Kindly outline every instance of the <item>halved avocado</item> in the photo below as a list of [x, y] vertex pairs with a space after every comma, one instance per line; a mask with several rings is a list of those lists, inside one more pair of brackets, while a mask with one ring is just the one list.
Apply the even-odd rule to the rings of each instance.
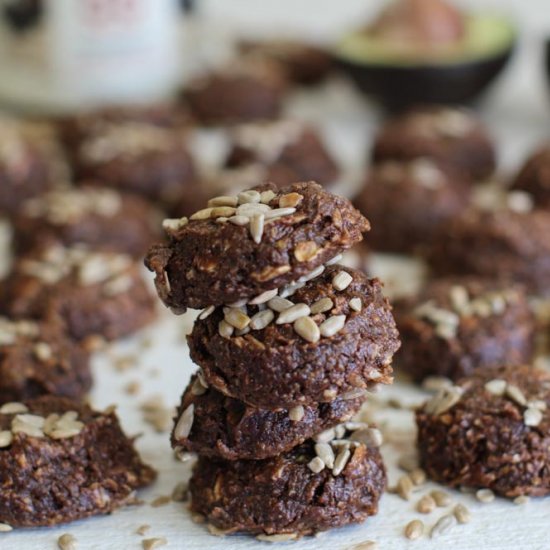
[[470, 103], [481, 94], [502, 70], [512, 55], [516, 41], [516, 32], [511, 22], [504, 17], [491, 15], [466, 16], [464, 37], [456, 44], [425, 52], [411, 47], [410, 53], [404, 53], [403, 47], [394, 47], [386, 40], [370, 36], [365, 30], [347, 34], [334, 49], [334, 56], [338, 65], [349, 74], [363, 92], [377, 100], [391, 110], [402, 109], [414, 104], [427, 103], [460, 104]]

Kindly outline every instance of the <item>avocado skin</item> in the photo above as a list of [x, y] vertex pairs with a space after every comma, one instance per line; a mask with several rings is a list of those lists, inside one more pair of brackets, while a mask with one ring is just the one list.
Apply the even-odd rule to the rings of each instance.
[[[355, 62], [335, 56], [335, 61], [338, 67], [349, 75], [363, 92], [377, 101], [390, 111], [400, 111], [416, 104], [427, 103], [452, 104], [470, 104], [482, 94], [507, 64], [515, 49], [515, 41], [509, 47], [495, 55], [461, 62], [425, 64], [414, 66], [395, 66], [388, 64], [369, 64], [365, 62]], [[550, 46], [549, 44], [548, 73], [550, 79]]]

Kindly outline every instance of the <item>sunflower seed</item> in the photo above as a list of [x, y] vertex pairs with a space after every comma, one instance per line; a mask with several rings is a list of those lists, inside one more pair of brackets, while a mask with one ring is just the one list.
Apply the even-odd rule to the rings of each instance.
[[304, 283], [314, 279], [318, 277], [324, 272], [325, 268], [323, 265], [321, 265], [306, 275], [299, 278], [298, 282], [300, 283]]
[[334, 304], [331, 298], [325, 297], [312, 304], [311, 308], [311, 314], [314, 315], [328, 311], [332, 309]]
[[12, 419], [11, 430], [13, 434], [19, 433], [23, 433], [32, 437], [36, 437], [40, 438], [44, 436], [43, 428], [45, 420], [43, 417], [30, 414], [19, 414]]
[[314, 258], [318, 254], [319, 250], [317, 244], [313, 241], [302, 241], [297, 244], [293, 252], [294, 256], [298, 262], [306, 262]]
[[428, 376], [423, 380], [422, 384], [422, 388], [428, 391], [433, 392], [437, 392], [445, 388], [447, 388], [453, 385], [452, 381], [449, 378], [441, 376]]
[[197, 377], [194, 381], [191, 390], [192, 395], [197, 396], [204, 395], [208, 389], [208, 386], [203, 385], [202, 381], [200, 377]]
[[255, 190], [248, 190], [240, 192], [237, 196], [238, 202], [239, 205], [253, 203], [259, 203], [261, 199], [261, 196], [259, 192]]
[[351, 456], [351, 451], [346, 448], [339, 452], [335, 459], [334, 464], [332, 471], [333, 475], [336, 476], [340, 475], [346, 466]]
[[359, 312], [362, 310], [362, 302], [360, 298], [357, 297], [350, 299], [349, 304], [350, 308], [354, 311]]
[[499, 379], [493, 379], [486, 383], [484, 387], [487, 391], [493, 395], [499, 396], [503, 396], [506, 390], [507, 384], [505, 380]]
[[270, 309], [266, 309], [259, 312], [252, 316], [250, 320], [249, 327], [253, 330], [261, 330], [265, 328], [272, 322], [274, 318], [274, 312]]
[[382, 433], [379, 429], [375, 428], [367, 428], [365, 429], [357, 430], [350, 436], [350, 440], [358, 442], [363, 444], [370, 448], [375, 448], [380, 447], [383, 443], [383, 437]]
[[331, 446], [327, 443], [316, 443], [314, 448], [317, 456], [321, 459], [327, 468], [332, 469], [335, 463], [335, 455], [333, 450]]
[[469, 510], [462, 504], [458, 504], [453, 508], [453, 513], [456, 519], [459, 524], [464, 524], [469, 523], [471, 519], [471, 515]]
[[362, 543], [357, 544], [348, 550], [379, 550], [379, 544], [374, 541], [366, 541]]
[[453, 285], [449, 291], [449, 295], [453, 309], [458, 312], [462, 314], [466, 312], [468, 307], [469, 301], [469, 297], [467, 289], [463, 286], [459, 285]]
[[190, 216], [190, 220], [205, 220], [210, 218], [213, 209], [211, 208], [206, 208], [196, 212], [192, 215]]
[[418, 502], [416, 508], [418, 512], [424, 514], [428, 514], [432, 512], [437, 506], [435, 501], [431, 495], [424, 495]]
[[525, 495], [520, 495], [513, 500], [514, 504], [518, 505], [522, 505], [526, 504], [530, 501], [530, 497]]
[[330, 266], [336, 264], [342, 260], [343, 256], [342, 254], [338, 254], [332, 258], [326, 262], [325, 261], [325, 266]]
[[261, 204], [243, 204], [238, 207], [236, 211], [236, 216], [244, 216], [248, 218], [251, 218], [256, 215], [262, 214], [266, 215], [271, 211], [271, 207], [267, 205]]
[[146, 539], [142, 540], [142, 546], [143, 550], [153, 550], [162, 546], [165, 546], [167, 543], [167, 539], [164, 537], [158, 537], [154, 538]]
[[187, 438], [191, 431], [194, 419], [194, 404], [191, 404], [184, 410], [179, 419], [174, 429], [174, 437], [177, 439]]
[[15, 414], [24, 413], [28, 412], [28, 408], [22, 403], [16, 402], [8, 402], [0, 407], [0, 414]]
[[255, 243], [258, 244], [261, 242], [263, 234], [264, 228], [264, 214], [256, 214], [251, 217], [250, 222], [250, 233]]
[[220, 335], [224, 338], [230, 338], [232, 335], [234, 331], [234, 327], [228, 323], [224, 320], [221, 320], [218, 326], [218, 331]]
[[13, 530], [13, 526], [12, 528], [9, 524], [4, 523], [0, 523], [0, 532], [9, 532]]
[[302, 202], [304, 196], [297, 193], [293, 192], [284, 195], [279, 198], [279, 207], [282, 208], [291, 207], [295, 207]]
[[323, 443], [327, 443], [331, 441], [335, 438], [335, 432], [334, 428], [330, 428], [328, 429], [315, 435], [313, 438], [315, 442]]
[[442, 390], [426, 403], [425, 408], [426, 413], [438, 416], [455, 406], [460, 400], [463, 392], [462, 388], [455, 386], [451, 386]]
[[242, 330], [248, 326], [250, 322], [250, 317], [244, 313], [241, 309], [235, 308], [228, 308], [225, 313], [224, 320], [230, 325], [238, 330]]
[[405, 528], [405, 535], [407, 539], [412, 540], [416, 540], [422, 537], [424, 533], [424, 523], [420, 520], [416, 519], [408, 523]]
[[495, 496], [491, 489], [479, 489], [475, 494], [477, 500], [483, 503], [489, 503], [495, 500]]
[[300, 336], [307, 341], [311, 343], [316, 343], [320, 338], [320, 329], [316, 324], [311, 317], [304, 316], [299, 318], [294, 322], [293, 327], [295, 332]]
[[236, 207], [238, 203], [238, 198], [234, 196], [218, 196], [209, 200], [207, 204], [208, 207], [221, 207], [225, 206], [232, 207]]
[[281, 288], [280, 293], [279, 292], [281, 298], [286, 298], [292, 296], [296, 291], [305, 286], [305, 283], [301, 283], [297, 282], [298, 283], [293, 283], [288, 285], [282, 289]]
[[267, 306], [272, 310], [276, 312], [280, 313], [288, 309], [294, 305], [294, 303], [284, 298], [277, 296], [268, 301]]
[[270, 190], [268, 190], [260, 193], [260, 202], [264, 204], [265, 204], [269, 203], [272, 199], [276, 197], [276, 193]]
[[532, 400], [527, 403], [527, 407], [537, 409], [541, 411], [545, 411], [547, 408], [547, 404], [545, 401], [539, 400]]
[[426, 474], [424, 470], [420, 468], [416, 468], [408, 474], [415, 486], [419, 486], [425, 483], [427, 478]]
[[186, 216], [181, 218], [171, 219], [163, 219], [162, 226], [165, 231], [169, 233], [176, 232], [187, 225], [189, 220]]
[[0, 431], [0, 449], [5, 448], [11, 445], [13, 438], [11, 431], [5, 430], [4, 431]]
[[543, 418], [543, 413], [538, 409], [529, 407], [525, 410], [523, 416], [525, 426], [535, 427], [539, 425]]
[[396, 491], [399, 496], [404, 500], [410, 500], [412, 496], [413, 485], [412, 481], [408, 475], [402, 475], [398, 480], [396, 487]]
[[215, 306], [210, 305], [212, 306], [209, 306], [203, 310], [201, 312], [198, 316], [198, 318], [199, 320], [203, 320], [207, 318], [216, 310]]
[[302, 405], [298, 405], [294, 407], [293, 407], [288, 411], [288, 415], [291, 421], [296, 422], [300, 421], [304, 418], [305, 412], [304, 408]]
[[298, 303], [282, 311], [279, 315], [276, 321], [276, 324], [281, 324], [292, 323], [301, 317], [308, 316], [310, 313], [310, 308], [304, 303]]
[[37, 359], [43, 362], [45, 362], [51, 359], [53, 354], [52, 350], [50, 345], [44, 342], [37, 342], [33, 348], [33, 352]]
[[238, 226], [245, 226], [249, 224], [250, 222], [250, 218], [246, 216], [240, 215], [235, 215], [237, 216], [233, 216], [228, 219], [228, 222]]
[[145, 525], [141, 525], [136, 531], [136, 534], [143, 536], [151, 529], [151, 526], [147, 524], [143, 524]]
[[293, 214], [296, 212], [296, 208], [292, 207], [288, 207], [284, 208], [279, 208], [273, 209], [268, 212], [265, 213], [265, 219], [268, 220], [277, 218]]
[[278, 543], [283, 542], [287, 542], [292, 541], [297, 539], [298, 535], [295, 533], [291, 533], [287, 534], [277, 534], [269, 535], [261, 534], [256, 536], [256, 539], [263, 542]]
[[57, 543], [60, 550], [77, 550], [77, 541], [75, 537], [70, 534], [62, 534], [58, 539]]
[[263, 304], [270, 301], [272, 299], [276, 297], [278, 293], [278, 289], [272, 289], [274, 290], [269, 290], [262, 293], [249, 301], [248, 304], [253, 305], [258, 305]]
[[456, 520], [454, 516], [450, 514], [448, 514], [441, 517], [435, 524], [432, 528], [430, 536], [433, 538], [434, 537], [446, 534], [448, 532], [453, 528], [456, 523]]
[[320, 332], [323, 337], [331, 337], [338, 333], [345, 326], [346, 320], [346, 315], [337, 315], [330, 317], [321, 324], [319, 328]]
[[524, 406], [528, 403], [522, 391], [516, 386], [511, 384], [507, 384], [505, 392], [505, 395], [514, 401], [521, 406]]
[[430, 493], [430, 495], [433, 499], [438, 507], [444, 507], [449, 506], [452, 502], [452, 498], [446, 493], [439, 490], [435, 490]]
[[342, 291], [346, 289], [350, 285], [353, 280], [352, 275], [345, 271], [340, 271], [333, 277], [332, 282], [332, 286], [338, 291]]
[[414, 469], [418, 468], [419, 464], [418, 457], [416, 453], [408, 453], [400, 456], [398, 463], [398, 467], [408, 472], [412, 472]]
[[308, 467], [312, 472], [317, 473], [321, 472], [325, 467], [325, 465], [321, 458], [317, 456], [311, 460], [308, 464]]

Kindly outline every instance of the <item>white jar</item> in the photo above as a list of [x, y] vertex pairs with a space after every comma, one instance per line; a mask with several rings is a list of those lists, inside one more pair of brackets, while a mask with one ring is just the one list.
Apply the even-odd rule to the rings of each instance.
[[16, 106], [43, 112], [60, 112], [109, 103], [150, 101], [165, 97], [173, 91], [177, 83], [180, 70], [178, 24], [181, 19], [176, 0], [0, 0], [0, 100]]

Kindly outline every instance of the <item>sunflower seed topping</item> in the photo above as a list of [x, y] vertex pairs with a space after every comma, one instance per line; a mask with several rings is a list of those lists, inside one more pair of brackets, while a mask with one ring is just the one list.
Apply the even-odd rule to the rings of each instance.
[[311, 310], [311, 314], [314, 315], [325, 312], [330, 310], [335, 306], [331, 298], [325, 297], [312, 304], [310, 308]]
[[520, 388], [516, 386], [511, 384], [507, 384], [505, 391], [505, 395], [521, 406], [527, 406], [527, 401], [523, 393]]
[[250, 222], [250, 233], [255, 243], [258, 244], [261, 242], [263, 234], [264, 228], [264, 221], [265, 219], [264, 214], [256, 214], [251, 217]]
[[333, 469], [332, 467], [332, 472], [334, 476], [340, 475], [345, 468], [351, 456], [351, 452], [348, 448], [343, 448], [338, 454], [335, 459]]
[[36, 437], [40, 438], [45, 436], [43, 430], [45, 419], [41, 416], [29, 414], [18, 414], [13, 419], [11, 425], [11, 430], [13, 434], [22, 433], [32, 437]]
[[274, 290], [269, 290], [264, 292], [252, 299], [248, 302], [250, 305], [258, 305], [263, 304], [270, 301], [272, 299], [276, 297], [278, 293], [278, 289], [272, 289]]
[[455, 526], [456, 522], [454, 515], [448, 514], [441, 517], [435, 524], [432, 528], [430, 535], [432, 538], [443, 535], [447, 533]]
[[460, 400], [464, 390], [458, 386], [451, 386], [441, 390], [425, 404], [425, 411], [430, 414], [438, 416], [455, 406]]
[[302, 405], [298, 405], [294, 407], [293, 407], [288, 411], [288, 415], [291, 421], [295, 422], [299, 422], [300, 421], [304, 418], [305, 412], [304, 408]]
[[28, 412], [28, 408], [23, 403], [15, 402], [6, 403], [0, 407], [0, 414], [15, 414], [24, 413]]
[[295, 332], [300, 336], [307, 341], [311, 343], [316, 343], [320, 339], [321, 333], [319, 328], [316, 324], [311, 317], [304, 316], [297, 319], [294, 323], [293, 327]]
[[259, 312], [251, 317], [249, 327], [253, 330], [262, 330], [268, 326], [272, 322], [274, 318], [274, 312], [270, 309], [266, 309]]
[[303, 200], [303, 195], [293, 192], [281, 196], [279, 199], [279, 207], [283, 208], [288, 207], [295, 207], [299, 205]]
[[342, 291], [346, 289], [350, 285], [353, 280], [352, 275], [345, 271], [340, 271], [333, 277], [332, 282], [333, 287], [338, 291]]
[[538, 426], [541, 422], [543, 418], [543, 414], [540, 409], [528, 407], [524, 412], [523, 416], [524, 420], [524, 424], [527, 426], [534, 427]]
[[260, 202], [264, 204], [265, 204], [269, 203], [272, 199], [276, 197], [276, 193], [270, 190], [268, 190], [260, 193]]
[[485, 389], [493, 395], [498, 396], [503, 396], [506, 390], [507, 384], [505, 380], [499, 379], [493, 379], [485, 384]]
[[309, 316], [310, 312], [310, 308], [304, 303], [300, 303], [292, 306], [287, 309], [283, 310], [279, 315], [276, 321], [276, 324], [281, 324], [292, 323], [301, 317]]
[[183, 218], [168, 219], [164, 219], [162, 223], [162, 228], [168, 233], [175, 233], [184, 227], [188, 224], [188, 217], [181, 217]]
[[308, 464], [308, 468], [313, 472], [316, 473], [320, 473], [325, 467], [325, 465], [321, 458], [317, 456], [311, 460]]
[[345, 326], [346, 320], [346, 315], [337, 315], [330, 317], [321, 324], [319, 328], [320, 334], [324, 337], [331, 337], [338, 333]]
[[11, 445], [13, 438], [11, 431], [5, 430], [4, 431], [0, 431], [0, 449], [5, 448]]
[[267, 304], [270, 309], [276, 312], [280, 313], [288, 309], [295, 304], [288, 299], [277, 296], [269, 300]]
[[227, 308], [224, 315], [224, 319], [226, 323], [238, 330], [242, 330], [246, 328], [249, 324], [251, 320], [249, 316], [244, 313], [241, 309], [237, 308]]
[[362, 302], [360, 298], [359, 297], [355, 297], [355, 298], [350, 299], [349, 304], [350, 308], [354, 311], [359, 312], [362, 310]]
[[330, 444], [326, 443], [316, 443], [314, 448], [317, 456], [321, 459], [326, 467], [330, 469], [334, 468], [335, 460], [335, 455], [333, 450]]
[[184, 410], [175, 426], [174, 431], [174, 437], [177, 439], [187, 438], [191, 431], [194, 419], [194, 404], [191, 404]]
[[290, 207], [280, 208], [273, 209], [265, 213], [265, 220], [271, 220], [285, 216], [294, 214], [296, 212], [296, 208]]
[[198, 317], [199, 320], [203, 320], [209, 317], [215, 310], [215, 306], [212, 306], [212, 305], [202, 310]]
[[234, 327], [228, 323], [224, 320], [221, 320], [218, 326], [218, 331], [220, 335], [224, 338], [230, 338], [232, 335], [234, 331]]
[[232, 196], [218, 196], [209, 200], [207, 204], [208, 207], [236, 207], [238, 204], [238, 197]]

